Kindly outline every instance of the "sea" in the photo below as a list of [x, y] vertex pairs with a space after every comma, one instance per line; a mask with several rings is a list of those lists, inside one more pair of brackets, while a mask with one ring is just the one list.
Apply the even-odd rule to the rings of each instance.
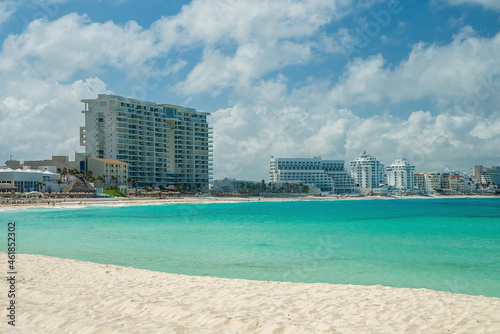
[[410, 288], [424, 288], [455, 293], [500, 297], [500, 198], [461, 199], [410, 199], [254, 202], [191, 204], [168, 204], [145, 206], [81, 206], [46, 208], [34, 208], [0, 212], [0, 219], [7, 235], [7, 222], [16, 221], [17, 253], [38, 254], [180, 274], [256, 280], [367, 285], [379, 285]]

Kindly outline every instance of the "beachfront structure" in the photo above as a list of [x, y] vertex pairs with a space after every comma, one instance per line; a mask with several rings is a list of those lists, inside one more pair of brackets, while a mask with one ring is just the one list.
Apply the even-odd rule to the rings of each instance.
[[38, 169], [43, 166], [55, 166], [61, 170], [65, 168], [69, 170], [75, 168], [75, 161], [71, 161], [68, 156], [52, 156], [52, 159], [38, 160], [25, 160], [23, 164], [24, 168], [34, 169]]
[[362, 189], [371, 189], [378, 188], [385, 184], [384, 175], [385, 177], [385, 170], [384, 165], [379, 162], [376, 158], [367, 154], [364, 151], [359, 157], [353, 160], [350, 164], [352, 177], [356, 186]]
[[91, 158], [89, 153], [75, 153], [75, 160], [81, 171], [91, 171], [93, 176], [96, 178], [103, 175], [104, 182], [98, 179], [95, 180], [96, 187], [105, 188], [112, 185], [117, 187], [117, 189], [127, 194], [128, 164], [124, 162], [112, 159]]
[[428, 193], [434, 193], [432, 192], [438, 191], [442, 189], [441, 182], [441, 175], [440, 173], [432, 172], [424, 172], [425, 180], [425, 192]]
[[51, 179], [54, 173], [48, 172], [43, 172], [39, 170], [35, 170], [29, 169], [27, 170], [6, 168], [8, 169], [0, 169], [0, 183], [5, 184], [9, 184], [17, 188], [17, 190], [21, 192], [38, 191], [40, 190], [40, 184], [45, 184], [46, 185], [52, 182]]
[[400, 159], [395, 159], [393, 163], [386, 167], [386, 177], [387, 185], [396, 188], [400, 190], [414, 190], [414, 176], [415, 166], [411, 165], [404, 157]]
[[493, 184], [497, 186], [498, 187], [500, 187], [500, 167], [498, 166], [492, 166], [491, 168], [485, 167], [481, 165], [475, 165], [472, 171], [473, 178], [484, 184]]
[[225, 178], [222, 180], [214, 180], [211, 189], [212, 192], [229, 193], [237, 192], [242, 193], [246, 193], [251, 192], [256, 184], [259, 184], [259, 182], [242, 180], [237, 180], [233, 178]]
[[354, 188], [354, 181], [346, 170], [344, 160], [322, 160], [321, 157], [307, 158], [279, 158], [271, 157], [269, 179], [270, 183], [291, 182], [301, 182], [313, 185], [325, 192], [331, 192], [337, 194], [344, 194], [353, 192]]
[[421, 193], [425, 193], [426, 191], [425, 174], [423, 173], [414, 173], [414, 190]]
[[184, 189], [200, 190], [207, 189], [212, 171], [212, 130], [207, 121], [208, 113], [198, 112], [194, 109], [178, 106], [145, 101], [112, 95], [99, 94], [97, 99], [82, 99], [85, 106], [85, 127], [80, 128], [80, 141], [86, 152], [93, 158], [118, 160], [127, 163], [129, 177], [134, 179], [139, 187], [150, 186], [157, 187], [161, 185], [165, 186], [177, 184]]

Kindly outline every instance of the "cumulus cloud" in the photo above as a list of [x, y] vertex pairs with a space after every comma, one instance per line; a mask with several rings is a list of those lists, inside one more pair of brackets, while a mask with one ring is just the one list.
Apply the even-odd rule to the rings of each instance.
[[479, 161], [488, 165], [498, 164], [491, 152], [495, 152], [495, 142], [500, 141], [500, 114], [496, 112], [487, 116], [480, 112], [467, 113], [445, 112], [436, 115], [428, 111], [414, 111], [408, 118], [404, 119], [389, 115], [378, 115], [367, 118], [358, 117], [349, 109], [339, 109], [323, 104], [323, 111], [315, 109], [321, 105], [312, 103], [312, 108], [307, 106], [308, 100], [297, 106], [289, 105], [288, 102], [294, 100], [293, 96], [288, 96], [280, 109], [269, 108], [265, 105], [259, 103], [252, 105], [240, 104], [214, 113], [213, 120], [215, 132], [214, 143], [216, 178], [231, 177], [256, 179], [267, 178], [270, 155], [281, 157], [304, 157], [321, 156], [325, 159], [343, 159], [349, 161], [365, 150], [386, 164], [391, 163], [396, 157], [405, 157], [415, 164], [418, 171], [441, 171], [447, 166], [453, 169], [468, 172], [473, 163]]
[[15, 159], [34, 159], [49, 158], [51, 154], [73, 155], [75, 151], [80, 149], [78, 136], [79, 128], [84, 122], [83, 114], [80, 113], [81, 107], [80, 98], [95, 98], [97, 93], [108, 92], [104, 83], [99, 78], [89, 78], [85, 80], [77, 80], [69, 84], [63, 84], [53, 81], [34, 79], [27, 81], [18, 80], [0, 84], [1, 90], [9, 93], [3, 93], [0, 102], [0, 143], [0, 157], [7, 157], [12, 154]]
[[459, 34], [455, 35], [453, 41], [447, 45], [427, 45], [423, 43], [419, 43], [413, 47], [407, 59], [395, 66], [389, 66], [381, 54], [365, 59], [357, 59], [349, 64], [339, 83], [333, 87], [330, 97], [332, 102], [341, 105], [353, 105], [363, 103], [379, 103], [386, 101], [397, 103], [429, 97], [438, 103], [454, 103], [459, 108], [469, 110], [476, 107], [476, 103], [488, 100], [499, 102], [493, 93], [500, 88], [500, 59], [494, 55], [500, 54], [500, 33], [490, 38], [477, 37], [471, 27], [465, 27]]

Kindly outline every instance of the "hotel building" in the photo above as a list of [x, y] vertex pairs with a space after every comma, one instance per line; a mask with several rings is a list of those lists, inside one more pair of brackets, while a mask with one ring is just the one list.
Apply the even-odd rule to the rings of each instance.
[[496, 185], [498, 187], [500, 187], [500, 167], [498, 166], [492, 166], [491, 168], [485, 167], [481, 165], [475, 165], [472, 171], [472, 176], [480, 182], [486, 184], [488, 183]]
[[360, 187], [362, 189], [371, 189], [378, 188], [385, 183], [384, 179], [385, 171], [384, 165], [379, 162], [376, 158], [369, 155], [364, 152], [358, 157], [350, 163], [351, 170], [351, 174], [354, 180], [356, 187]]
[[93, 158], [117, 160], [128, 164], [128, 176], [136, 181], [139, 188], [150, 185], [157, 187], [161, 185], [165, 186], [177, 184], [188, 190], [198, 190], [207, 189], [212, 172], [212, 129], [208, 124], [207, 119], [208, 113], [198, 112], [194, 109], [178, 106], [145, 101], [112, 95], [99, 94], [97, 99], [82, 99], [85, 106], [85, 127], [80, 128], [80, 141], [86, 152]]
[[270, 164], [270, 168], [269, 181], [273, 183], [292, 182], [292, 181], [301, 182], [307, 184], [311, 184], [326, 192], [332, 192], [338, 194], [344, 194], [353, 192], [354, 188], [354, 183], [351, 177], [347, 171], [343, 160], [323, 160], [319, 157], [311, 158], [277, 158], [271, 157]]
[[414, 190], [414, 176], [415, 166], [413, 166], [404, 158], [400, 159], [395, 159], [393, 163], [386, 167], [386, 177], [387, 185], [394, 187], [401, 190]]

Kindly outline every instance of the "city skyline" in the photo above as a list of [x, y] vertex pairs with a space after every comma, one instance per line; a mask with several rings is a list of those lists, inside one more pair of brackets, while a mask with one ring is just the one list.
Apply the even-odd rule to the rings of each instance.
[[53, 155], [71, 155], [85, 150], [79, 144], [79, 127], [85, 124], [80, 99], [96, 98], [97, 94], [113, 94], [142, 100], [181, 105], [212, 114], [210, 124], [214, 129], [214, 178], [266, 179], [269, 157], [321, 157], [349, 161], [365, 150], [385, 164], [404, 157], [416, 167], [416, 171], [440, 171], [447, 167], [468, 173], [474, 165], [499, 166], [497, 143], [500, 139], [500, 25], [500, 5], [486, 0], [375, 1], [291, 1], [173, 1], [166, 4], [158, 0], [126, 1], [23, 0], [1, 2], [0, 7], [0, 79], [0, 157], [6, 160], [11, 156], [16, 160], [43, 159]]

